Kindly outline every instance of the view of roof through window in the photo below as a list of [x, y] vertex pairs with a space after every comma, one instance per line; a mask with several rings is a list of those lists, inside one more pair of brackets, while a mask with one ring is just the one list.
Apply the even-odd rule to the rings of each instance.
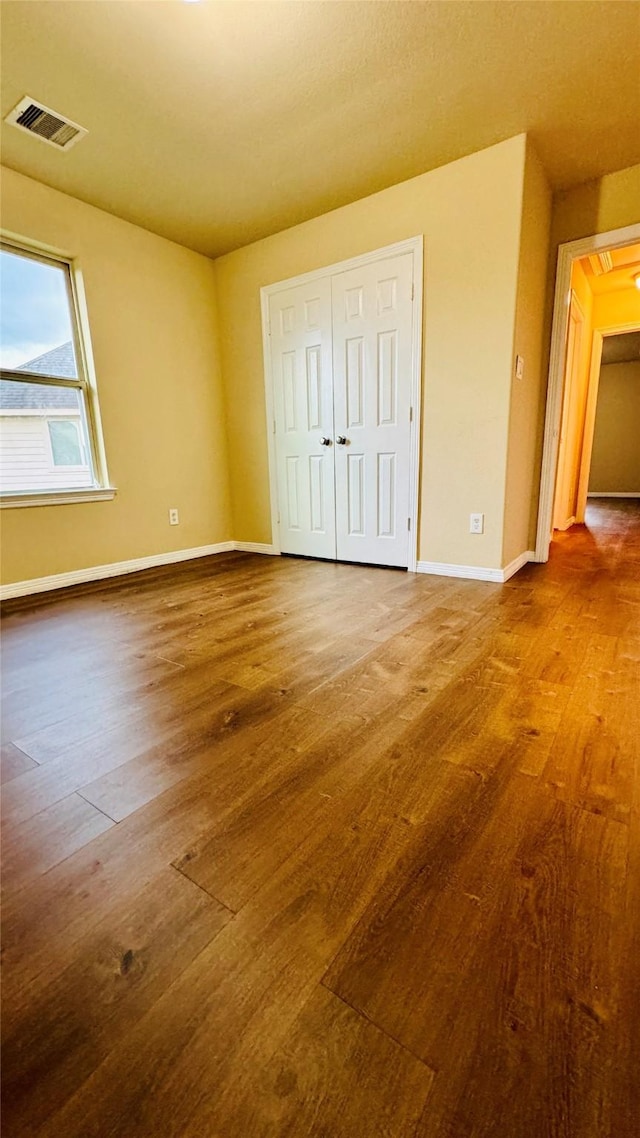
[[[9, 409], [26, 408], [31, 409], [55, 407], [78, 407], [77, 390], [64, 387], [52, 387], [25, 382], [24, 384], [10, 380], [0, 380], [0, 410]], [[76, 372], [72, 342], [68, 342], [18, 366], [14, 370], [65, 378], [75, 378]]]

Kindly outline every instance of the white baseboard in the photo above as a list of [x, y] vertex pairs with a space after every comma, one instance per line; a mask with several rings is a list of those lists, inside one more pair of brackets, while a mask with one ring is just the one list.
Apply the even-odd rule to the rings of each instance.
[[526, 564], [535, 561], [535, 551], [529, 550], [522, 553], [502, 569], [502, 583], [506, 582], [522, 568]]
[[502, 580], [502, 571], [497, 569], [424, 561], [419, 560], [416, 565], [416, 572], [432, 575], [497, 582]]
[[277, 550], [272, 544], [237, 541], [233, 543], [234, 550], [273, 556], [279, 555]]
[[588, 498], [629, 498], [636, 499], [640, 498], [640, 491], [636, 492], [588, 492]]
[[145, 569], [162, 566], [220, 553], [233, 551], [236, 547], [233, 540], [199, 547], [168, 552], [125, 561], [92, 567], [13, 583], [0, 586], [0, 600], [68, 587], [73, 585], [137, 572]]
[[576, 522], [576, 518], [577, 517], [573, 516], [560, 526], [554, 526], [554, 528], [561, 532], [565, 531], [572, 527]]
[[[153, 555], [136, 559], [103, 565], [7, 584], [0, 587], [0, 600], [5, 600], [137, 572], [147, 569], [232, 551], [248, 552], [274, 556], [277, 552], [272, 544], [228, 541], [214, 544]], [[504, 583], [526, 563], [534, 559], [534, 553], [527, 550], [503, 569], [497, 569], [421, 561], [417, 562], [416, 571], [420, 573]]]
[[525, 564], [534, 559], [534, 553], [529, 550], [520, 555], [502, 569], [450, 564], [437, 562], [417, 561], [416, 572], [421, 573], [465, 579], [471, 579], [499, 583], [504, 583], [511, 577]]

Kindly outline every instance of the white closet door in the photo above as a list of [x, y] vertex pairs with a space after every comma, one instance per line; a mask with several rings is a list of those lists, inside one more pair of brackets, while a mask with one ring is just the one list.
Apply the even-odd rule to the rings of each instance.
[[273, 377], [279, 513], [280, 544], [282, 552], [331, 559], [336, 559], [333, 421], [333, 389], [331, 371], [331, 287], [329, 277], [273, 295], [270, 299], [271, 364]]
[[408, 525], [410, 457], [410, 417], [413, 301], [413, 259], [410, 252], [332, 276], [332, 311], [335, 447], [337, 559], [395, 566], [408, 565], [409, 534]]

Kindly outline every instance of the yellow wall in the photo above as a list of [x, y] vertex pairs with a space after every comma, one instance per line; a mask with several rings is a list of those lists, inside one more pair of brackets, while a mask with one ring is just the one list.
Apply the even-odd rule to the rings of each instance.
[[612, 492], [640, 493], [640, 361], [602, 365], [600, 372], [595, 428], [588, 490], [601, 493]]
[[[9, 231], [80, 258], [84, 273], [110, 475], [119, 492], [114, 502], [3, 511], [5, 582], [229, 540], [271, 541], [259, 287], [419, 234], [425, 237], [423, 396], [420, 485], [419, 554], [420, 560], [500, 568], [533, 544], [546, 391], [547, 349], [540, 353], [540, 296], [548, 217], [548, 195], [543, 170], [522, 135], [244, 248], [214, 262], [8, 170], [4, 172], [3, 226]], [[557, 242], [633, 222], [640, 216], [640, 166], [556, 197], [551, 218], [552, 260]], [[469, 513], [485, 513], [485, 534], [469, 535]], [[512, 379], [515, 352], [525, 356], [525, 381]], [[180, 508], [181, 527], [168, 527], [168, 506]], [[554, 291], [549, 277], [547, 314]]]
[[594, 296], [593, 311], [593, 324], [594, 330], [605, 330], [619, 327], [623, 325], [632, 325], [640, 328], [640, 290], [631, 285], [627, 288]]
[[[538, 435], [539, 407], [546, 388], [546, 373], [543, 369], [543, 324], [551, 209], [551, 193], [543, 167], [531, 143], [527, 140], [517, 301], [512, 368], [502, 565], [507, 565], [523, 552], [534, 549], [537, 512], [532, 512], [532, 501], [536, 498], [537, 488], [533, 483]], [[524, 361], [524, 377], [518, 380], [515, 375], [515, 355], [520, 355]]]
[[[225, 256], [216, 262], [223, 371], [226, 381], [229, 448], [235, 538], [247, 541], [270, 542], [271, 532], [259, 289], [263, 286], [420, 234], [425, 236], [424, 359], [419, 559], [498, 568], [502, 565], [503, 521], [509, 401], [526, 137], [518, 137], [381, 192]], [[468, 533], [470, 512], [485, 513], [485, 534], [478, 536]]]
[[558, 193], [554, 196], [552, 220], [552, 246], [556, 251], [558, 244], [630, 225], [640, 220], [640, 164], [608, 175], [600, 179]]
[[[5, 230], [79, 258], [83, 272], [110, 480], [119, 489], [115, 500], [107, 502], [2, 510], [4, 583], [228, 540], [231, 536], [224, 412], [217, 340], [214, 267], [208, 259], [5, 168], [3, 175], [2, 225]], [[180, 512], [180, 526], [168, 526], [168, 508], [176, 506]]]

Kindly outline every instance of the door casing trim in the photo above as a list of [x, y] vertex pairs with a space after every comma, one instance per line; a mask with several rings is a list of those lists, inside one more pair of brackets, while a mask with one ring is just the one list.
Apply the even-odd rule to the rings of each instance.
[[271, 547], [274, 553], [280, 554], [279, 515], [276, 469], [274, 397], [271, 361], [269, 319], [269, 303], [271, 296], [298, 286], [406, 253], [411, 253], [413, 258], [413, 309], [412, 332], [411, 395], [412, 418], [410, 426], [409, 487], [408, 517], [410, 521], [407, 569], [412, 572], [417, 572], [420, 445], [420, 437], [422, 425], [421, 403], [422, 381], [423, 276], [424, 248], [423, 235], [419, 235], [346, 260], [262, 287], [260, 291], [268, 456], [272, 542]]
[[[572, 311], [576, 313], [576, 322], [579, 328], [577, 336], [577, 347], [575, 341], [573, 350], [579, 364], [586, 333], [586, 322], [584, 309], [575, 290], [571, 288], [569, 298], [567, 324], [567, 349], [569, 342]], [[569, 411], [571, 403], [571, 396], [575, 397], [577, 392], [568, 389], [570, 385], [568, 349], [565, 354], [565, 373], [563, 379], [563, 387], [562, 410], [560, 425], [562, 429], [565, 412]], [[555, 524], [556, 502], [558, 494], [558, 479], [561, 472], [561, 461], [564, 461], [565, 466], [561, 473], [566, 474], [566, 445], [563, 451], [561, 429], [558, 441], [558, 455], [554, 488], [553, 513], [553, 520]], [[562, 530], [569, 528], [566, 516], [562, 525], [553, 527]], [[579, 489], [576, 485], [576, 497]], [[574, 524], [575, 517], [570, 524]]]

